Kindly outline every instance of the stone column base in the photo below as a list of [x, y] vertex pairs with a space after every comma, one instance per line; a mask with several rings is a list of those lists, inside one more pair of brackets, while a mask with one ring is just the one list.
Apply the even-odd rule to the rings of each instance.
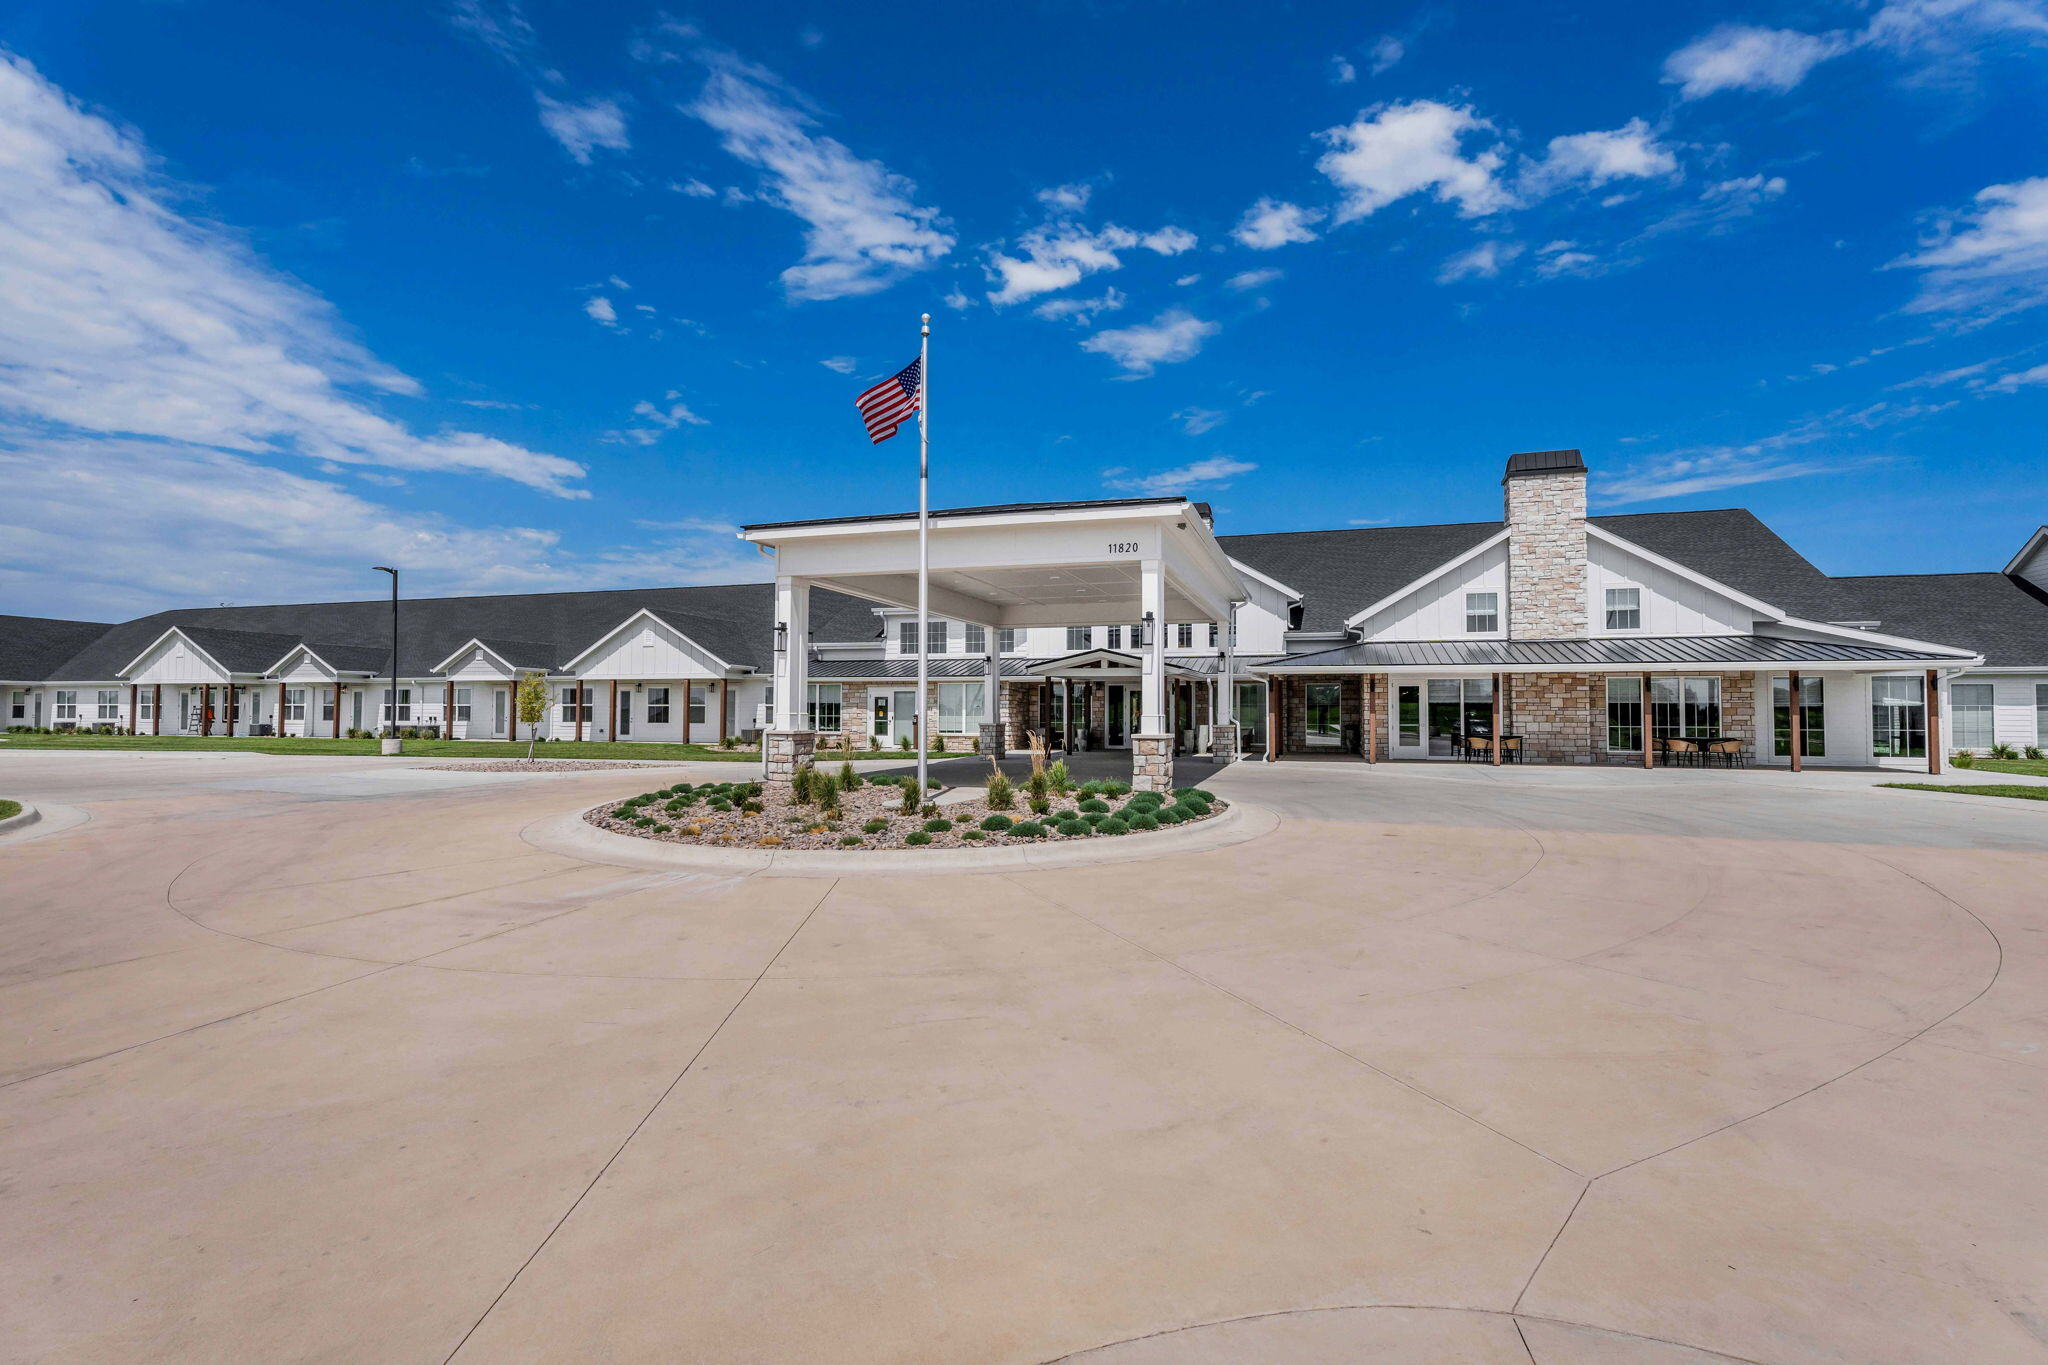
[[771, 784], [788, 785], [800, 766], [815, 761], [816, 731], [788, 731], [770, 730], [764, 736], [767, 781]]
[[999, 722], [979, 724], [979, 754], [985, 757], [999, 759], [1006, 756], [1006, 743], [1005, 726]]
[[1212, 727], [1211, 752], [1213, 760], [1219, 764], [1226, 764], [1236, 760], [1240, 755], [1239, 727], [1233, 724], [1220, 724]]
[[1132, 790], [1168, 793], [1173, 789], [1174, 765], [1173, 755], [1174, 739], [1172, 735], [1135, 735], [1131, 737], [1132, 751]]

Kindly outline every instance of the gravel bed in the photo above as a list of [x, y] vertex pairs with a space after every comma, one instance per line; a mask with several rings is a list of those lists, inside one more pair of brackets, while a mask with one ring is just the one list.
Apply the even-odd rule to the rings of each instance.
[[[569, 760], [537, 759], [531, 762], [517, 759], [506, 759], [423, 766], [422, 771], [505, 773], [546, 771], [557, 772], [610, 770], [645, 768], [651, 766], [649, 761], [617, 760]], [[664, 761], [653, 761], [652, 766], [662, 766]]]
[[[784, 790], [768, 791], [758, 782], [681, 784], [601, 806], [586, 814], [586, 821], [610, 832], [671, 843], [725, 847], [830, 850], [996, 847], [1102, 837], [1141, 837], [1152, 830], [1128, 824], [1134, 819], [1154, 821], [1157, 830], [1211, 818], [1225, 807], [1201, 789], [1187, 789], [1162, 797], [1118, 791], [1124, 783], [1090, 783], [1064, 795], [1049, 795], [1050, 810], [1041, 816], [1030, 811], [1028, 793], [1017, 790], [1011, 809], [991, 810], [985, 792], [937, 807], [928, 803], [915, 812], [904, 811], [904, 790], [914, 779], [883, 778], [836, 792], [836, 813], [823, 813], [816, 802], [798, 802]], [[1045, 832], [1037, 835], [982, 829], [982, 822], [993, 815], [1016, 823], [1037, 822]], [[1062, 820], [1084, 822], [1086, 832], [1062, 833], [1056, 826]], [[927, 836], [913, 844], [912, 834]]]

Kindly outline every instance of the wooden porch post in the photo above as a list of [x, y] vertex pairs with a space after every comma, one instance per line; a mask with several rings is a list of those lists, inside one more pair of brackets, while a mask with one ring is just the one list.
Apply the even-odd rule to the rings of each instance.
[[1267, 751], [1267, 761], [1276, 761], [1281, 751], [1281, 719], [1284, 712], [1284, 691], [1286, 683], [1285, 676], [1268, 676], [1268, 723], [1269, 727]]
[[1938, 774], [1942, 771], [1941, 711], [1937, 669], [1928, 669], [1925, 673], [1927, 729], [1927, 773]]
[[332, 724], [332, 737], [337, 739], [341, 737], [342, 729], [342, 718], [345, 688], [339, 681], [338, 675], [334, 687], [334, 708]]
[[225, 737], [234, 737], [235, 724], [237, 717], [237, 701], [235, 685], [230, 681], [224, 688], [225, 728]]
[[1646, 770], [1654, 767], [1654, 756], [1652, 732], [1651, 689], [1651, 675], [1646, 671], [1640, 675], [1641, 683], [1641, 719], [1642, 765]]
[[574, 717], [574, 740], [580, 743], [583, 738], [585, 702], [586, 690], [579, 680], [574, 680], [571, 686]]
[[729, 717], [729, 702], [732, 685], [730, 679], [721, 679], [716, 684], [718, 691], [718, 741], [722, 745], [728, 733]]
[[279, 737], [284, 737], [284, 722], [286, 699], [286, 683], [281, 680], [278, 687], [276, 731]]
[[131, 681], [128, 714], [129, 727], [130, 734], [139, 733], [138, 715], [139, 711], [139, 685]]
[[[1802, 772], [1803, 722], [1801, 699], [1801, 674], [1795, 670], [1788, 674], [1789, 740], [1790, 770], [1795, 773]], [[1771, 730], [1774, 736], [1775, 728], [1773, 716]]]
[[1501, 764], [1503, 725], [1502, 686], [1503, 674], [1496, 672], [1492, 674], [1491, 708], [1491, 764], [1496, 767]]
[[161, 735], [162, 717], [163, 710], [162, 703], [162, 688], [161, 683], [153, 684], [153, 717], [152, 734]]
[[619, 684], [617, 679], [612, 679], [609, 685], [607, 732], [609, 738], [616, 741], [618, 737], [617, 729], [619, 710], [618, 704], [619, 694]]
[[209, 737], [211, 730], [211, 685], [202, 685], [199, 690], [199, 705], [201, 726], [200, 737]]
[[443, 740], [452, 740], [455, 702], [455, 682], [452, 677], [445, 683], [443, 717]]

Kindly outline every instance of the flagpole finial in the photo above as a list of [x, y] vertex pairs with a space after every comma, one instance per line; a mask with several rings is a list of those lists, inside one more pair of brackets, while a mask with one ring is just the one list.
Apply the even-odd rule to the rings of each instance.
[[929, 324], [932, 316], [927, 312], [921, 315], [921, 334], [929, 336]]

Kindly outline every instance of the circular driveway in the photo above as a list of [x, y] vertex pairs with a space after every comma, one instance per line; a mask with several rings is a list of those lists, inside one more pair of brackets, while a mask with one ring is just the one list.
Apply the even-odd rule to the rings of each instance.
[[611, 867], [524, 844], [522, 827], [649, 785], [631, 771], [525, 777], [441, 772], [365, 760], [0, 751], [0, 791], [91, 817], [0, 839], [0, 1275], [9, 1287], [0, 1359], [47, 1361], [1163, 1361], [1836, 1362], [2048, 1360], [2048, 806], [1877, 790], [1868, 776], [1288, 764], [1234, 766], [1209, 784], [1281, 817], [1271, 834], [1233, 847], [1101, 866], [835, 879]]

